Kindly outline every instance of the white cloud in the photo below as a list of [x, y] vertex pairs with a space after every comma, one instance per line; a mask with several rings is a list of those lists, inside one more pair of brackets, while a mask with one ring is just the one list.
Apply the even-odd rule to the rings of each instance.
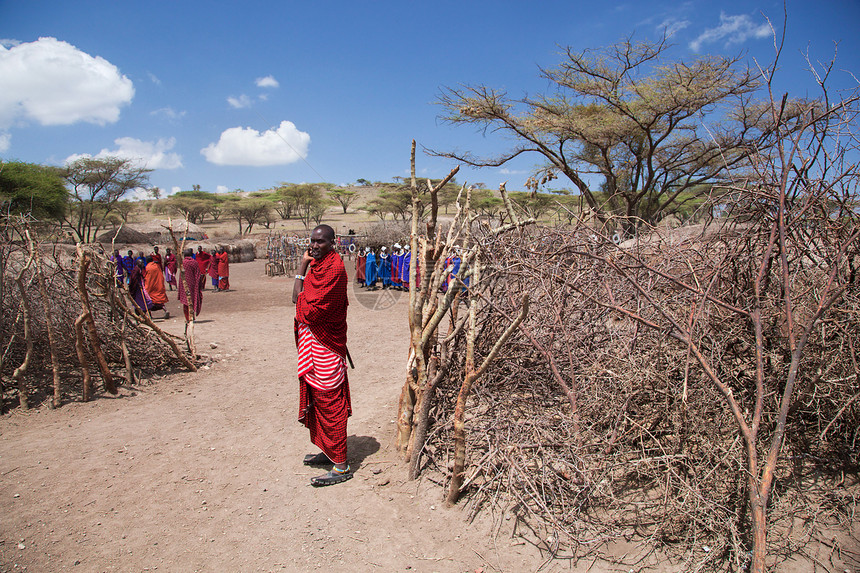
[[156, 75], [150, 72], [148, 72], [148, 76], [151, 81], [156, 85], [160, 86], [162, 82], [161, 81]]
[[164, 108], [160, 108], [151, 112], [150, 111], [150, 115], [157, 116], [162, 116], [170, 120], [175, 120], [180, 119], [186, 115], [186, 111], [177, 112], [177, 111], [170, 107], [166, 107]]
[[755, 26], [750, 15], [743, 15], [731, 16], [721, 11], [720, 18], [720, 25], [706, 30], [688, 45], [691, 49], [698, 52], [703, 44], [718, 42], [725, 39], [725, 45], [740, 44], [751, 38], [759, 39], [771, 36], [772, 30], [767, 22]]
[[231, 96], [227, 98], [228, 103], [233, 107], [238, 109], [243, 108], [249, 107], [252, 103], [251, 99], [247, 95], [243, 94], [237, 98]]
[[[129, 137], [115, 139], [114, 143], [118, 146], [115, 150], [102, 149], [94, 158], [116, 157], [133, 160], [139, 166], [151, 169], [175, 169], [183, 166], [181, 156], [175, 153], [167, 153], [175, 146], [175, 138], [160, 139], [156, 142], [148, 142]], [[66, 158], [65, 163], [70, 163], [83, 157], [93, 157], [87, 154], [76, 154]]]
[[216, 188], [216, 193], [219, 194], [224, 194], [229, 192], [229, 188], [227, 186], [221, 185], [217, 185]]
[[669, 38], [679, 31], [689, 26], [691, 21], [685, 20], [680, 20], [669, 17], [662, 22], [656, 27], [660, 31], [664, 31]]
[[[143, 200], [152, 198], [149, 190], [144, 188], [135, 188], [122, 197], [126, 199], [133, 201]], [[162, 187], [160, 198], [164, 198], [172, 196], [182, 190], [182, 188], [178, 186], [173, 186], [168, 189]]]
[[150, 199], [151, 197], [147, 189], [138, 187], [131, 190], [126, 193], [123, 197], [124, 200], [135, 201]]
[[515, 175], [524, 174], [528, 172], [524, 170], [514, 170], [506, 168], [502, 168], [498, 170], [500, 174], [509, 175]]
[[279, 88], [279, 83], [271, 74], [265, 77], [257, 78], [255, 83], [258, 87], [265, 88]]
[[8, 150], [11, 145], [11, 134], [7, 132], [0, 132], [0, 152], [4, 152]]
[[218, 165], [266, 166], [290, 164], [306, 157], [310, 139], [309, 134], [298, 130], [291, 121], [282, 121], [279, 127], [261, 133], [251, 128], [236, 127], [225, 130], [217, 143], [212, 143], [200, 151], [208, 161]]
[[133, 83], [112, 64], [101, 57], [94, 57], [65, 42], [47, 36], [34, 42], [16, 44], [10, 48], [0, 45], [0, 126], [8, 126], [16, 122], [35, 121], [43, 125], [69, 125], [79, 122], [87, 122], [102, 125], [115, 122], [119, 119], [121, 107], [130, 103], [134, 95]]

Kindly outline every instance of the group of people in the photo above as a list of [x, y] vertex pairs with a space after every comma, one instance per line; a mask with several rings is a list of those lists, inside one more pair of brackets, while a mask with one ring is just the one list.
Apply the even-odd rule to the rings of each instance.
[[[412, 262], [412, 255], [408, 245], [402, 245], [395, 243], [390, 250], [385, 246], [373, 248], [367, 247], [360, 249], [356, 261], [356, 268], [355, 279], [358, 284], [371, 290], [385, 289], [404, 290], [410, 290], [410, 269]], [[440, 287], [441, 292], [447, 292], [449, 286], [457, 275], [461, 273], [462, 261], [459, 250], [455, 250], [444, 262], [446, 276]], [[419, 264], [416, 268], [416, 283], [420, 285], [420, 274], [421, 268]], [[469, 277], [462, 278], [464, 285], [469, 286]]]
[[140, 251], [136, 257], [132, 250], [127, 251], [126, 256], [121, 256], [119, 250], [115, 250], [111, 259], [115, 265], [115, 280], [118, 287], [126, 286], [135, 304], [137, 313], [151, 314], [153, 311], [164, 310], [164, 318], [169, 318], [169, 313], [165, 307], [168, 301], [166, 286], [173, 290], [176, 284], [177, 259], [169, 247], [164, 256], [160, 254], [159, 247], [155, 246], [149, 256]]
[[205, 283], [207, 275], [211, 280], [211, 284], [214, 292], [229, 291], [229, 265], [228, 254], [223, 246], [217, 249], [212, 249], [211, 252], [206, 252], [202, 246], [198, 246], [197, 251], [194, 255], [204, 282], [202, 287], [205, 291]]
[[139, 251], [136, 257], [132, 250], [127, 251], [127, 255], [123, 257], [117, 249], [111, 258], [115, 265], [115, 279], [117, 287], [126, 287], [135, 305], [136, 312], [151, 316], [153, 311], [163, 310], [165, 320], [171, 316], [166, 308], [168, 301], [167, 290], [177, 290], [178, 299], [182, 304], [186, 322], [199, 315], [202, 305], [202, 291], [205, 290], [207, 277], [211, 278], [213, 288], [216, 292], [229, 291], [229, 265], [228, 254], [225, 248], [221, 247], [208, 253], [199, 245], [196, 254], [191, 247], [184, 250], [182, 263], [184, 276], [184, 285], [177, 285], [178, 260], [171, 248], [167, 248], [163, 258], [158, 246], [154, 246], [149, 256]]
[[409, 290], [410, 286], [410, 271], [412, 256], [408, 245], [402, 245], [395, 243], [390, 251], [385, 245], [375, 248], [365, 247], [360, 250], [356, 260], [356, 267], [355, 280], [362, 286], [372, 290], [382, 289]]

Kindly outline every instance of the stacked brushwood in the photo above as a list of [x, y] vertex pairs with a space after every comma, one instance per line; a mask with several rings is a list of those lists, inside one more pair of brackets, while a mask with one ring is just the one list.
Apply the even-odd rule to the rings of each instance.
[[[438, 469], [450, 504], [465, 495], [475, 508], [502, 507], [514, 523], [549, 529], [537, 539], [550, 555], [611, 557], [626, 570], [653, 569], [674, 558], [678, 570], [784, 571], [789, 557], [798, 570], [853, 570], [860, 566], [860, 520], [856, 520], [860, 455], [860, 173], [858, 166], [860, 97], [855, 80], [842, 91], [829, 87], [836, 63], [806, 61], [820, 90], [818, 96], [793, 98], [774, 87], [780, 46], [772, 67], [758, 69], [762, 100], [742, 99], [724, 118], [742, 120], [743, 127], [695, 121], [680, 135], [674, 130], [703, 110], [680, 102], [686, 81], [629, 89], [630, 51], [620, 53], [621, 68], [578, 60], [560, 74], [581, 100], [523, 99], [515, 105], [491, 88], [452, 90], [449, 120], [512, 132], [519, 142], [509, 153], [483, 160], [468, 152], [439, 154], [475, 166], [499, 166], [524, 153], [538, 152], [548, 161], [536, 174], [564, 175], [589, 202], [590, 214], [560, 203], [571, 225], [563, 229], [530, 227], [500, 187], [505, 206], [497, 229], [473, 212], [469, 189], [461, 190], [451, 234], [438, 233], [436, 187], [421, 195], [413, 177], [412, 252], [423, 258], [419, 299], [410, 291], [411, 350], [399, 408], [397, 446], [409, 462], [411, 478]], [[657, 216], [680, 214], [689, 207], [707, 215], [708, 225], [698, 228], [652, 228]], [[619, 121], [581, 126], [566, 113], [577, 105], [595, 105], [618, 112]], [[458, 245], [462, 250], [460, 272], [443, 297], [435, 289], [454, 271], [443, 268]], [[664, 88], [666, 97], [653, 111], [640, 114], [642, 104]], [[525, 184], [534, 193], [549, 179], [533, 177]], [[621, 196], [641, 202], [619, 209]], [[596, 195], [591, 176], [607, 184]], [[415, 222], [426, 216], [426, 231]]]
[[[778, 559], [804, 550], [810, 540], [855, 533], [860, 459], [860, 407], [857, 359], [860, 341], [860, 254], [857, 216], [848, 209], [841, 218], [818, 216], [788, 227], [783, 245], [790, 270], [791, 309], [787, 315], [783, 269], [776, 256], [767, 263], [773, 219], [767, 212], [690, 229], [656, 231], [648, 237], [615, 245], [608, 234], [589, 228], [529, 228], [500, 236], [475, 227], [484, 257], [475, 355], [486, 356], [516, 315], [524, 293], [531, 299], [529, 314], [473, 388], [466, 415], [468, 460], [460, 489], [474, 511], [491, 506], [541, 534], [535, 538], [554, 556], [612, 555], [615, 542], [638, 541], [623, 565], [643, 565], [654, 559], [672, 557], [691, 569], [745, 568], [749, 562], [749, 457], [726, 390], [743, 416], [752, 417], [761, 394], [758, 451], [763, 463], [780, 420], [787, 383], [796, 371], [784, 426], [784, 441], [774, 469], [775, 484], [768, 512], [769, 553]], [[451, 355], [447, 375], [437, 385], [423, 465], [425, 474], [450, 479], [455, 451], [452, 421], [468, 355], [462, 335], [446, 348]]]
[[114, 279], [116, 267], [99, 248], [80, 245], [73, 251], [54, 244], [38, 244], [25, 226], [9, 221], [2, 227], [5, 237], [0, 253], [2, 276], [0, 283], [0, 339], [3, 354], [0, 360], [0, 378], [3, 411], [17, 404], [24, 408], [45, 401], [53, 407], [68, 401], [91, 399], [100, 385], [105, 392], [116, 393], [118, 385], [140, 383], [155, 373], [180, 369], [195, 370], [195, 357], [182, 345], [188, 341], [164, 331], [148, 315], [137, 312], [126, 288], [117, 286]]

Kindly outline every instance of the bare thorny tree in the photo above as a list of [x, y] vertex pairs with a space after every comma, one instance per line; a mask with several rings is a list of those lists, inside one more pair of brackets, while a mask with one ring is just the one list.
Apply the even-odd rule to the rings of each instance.
[[[401, 404], [397, 441], [412, 463], [411, 476], [432, 468], [449, 477], [449, 502], [465, 491], [476, 510], [489, 503], [521, 518], [520, 524], [551, 530], [540, 543], [551, 555], [575, 557], [596, 553], [608, 558], [616, 540], [639, 540], [641, 550], [619, 561], [646, 568], [657, 554], [683, 563], [686, 570], [766, 570], [790, 556], [826, 570], [860, 563], [855, 518], [860, 460], [860, 386], [856, 342], [860, 333], [860, 213], [858, 207], [857, 93], [833, 98], [826, 85], [833, 64], [812, 68], [823, 93], [817, 100], [791, 101], [772, 90], [772, 69], [761, 71], [770, 98], [754, 110], [770, 128], [761, 144], [725, 172], [723, 215], [708, 225], [662, 234], [655, 229], [617, 247], [600, 229], [580, 224], [568, 229], [496, 230], [469, 224], [468, 245], [481, 245], [479, 258], [466, 264], [480, 280], [440, 295], [411, 294], [430, 308], [410, 307], [413, 342]], [[457, 243], [456, 234], [443, 241], [433, 234], [433, 216], [426, 236], [412, 238], [424, 254], [428, 293], [435, 293], [440, 257], [430, 247]], [[449, 318], [449, 329], [415, 341], [420, 329], [440, 308]], [[467, 316], [458, 316], [458, 296], [474, 302]], [[527, 318], [522, 312], [524, 294], [531, 299]]]

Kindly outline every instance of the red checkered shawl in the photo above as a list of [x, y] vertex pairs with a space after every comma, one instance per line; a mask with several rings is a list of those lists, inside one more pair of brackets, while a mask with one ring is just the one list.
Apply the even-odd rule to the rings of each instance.
[[[190, 257], [185, 257], [182, 262], [183, 274], [183, 280], [177, 287], [178, 300], [184, 305], [193, 306], [194, 314], [196, 316], [200, 314], [202, 305], [202, 295], [200, 279], [201, 275], [197, 261]], [[190, 296], [190, 302], [186, 294], [186, 285]]]
[[304, 289], [297, 298], [294, 330], [298, 347], [298, 323], [307, 324], [316, 339], [323, 345], [341, 356], [345, 356], [347, 351], [347, 326], [346, 322], [348, 301], [347, 294], [347, 276], [342, 259], [336, 251], [330, 251], [326, 256], [311, 263], [304, 281]]

